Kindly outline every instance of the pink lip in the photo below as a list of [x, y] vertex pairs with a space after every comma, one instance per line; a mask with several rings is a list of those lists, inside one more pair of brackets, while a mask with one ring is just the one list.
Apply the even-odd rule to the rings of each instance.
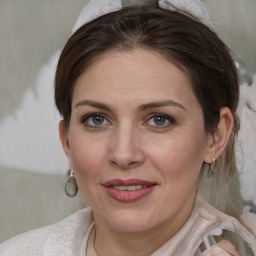
[[[157, 184], [152, 182], [147, 181], [138, 179], [133, 179], [125, 180], [115, 179], [106, 182], [103, 185], [108, 195], [112, 198], [118, 201], [127, 203], [136, 201], [146, 196], [153, 191]], [[147, 188], [143, 188], [138, 190], [130, 191], [121, 191], [114, 188], [112, 187], [115, 186], [130, 186], [132, 185], [138, 185], [147, 186]]]
[[129, 186], [134, 185], [151, 186], [156, 185], [156, 183], [154, 182], [147, 181], [139, 179], [130, 179], [126, 180], [116, 179], [112, 179], [114, 180], [110, 180], [104, 183], [103, 185], [107, 187], [116, 186]]

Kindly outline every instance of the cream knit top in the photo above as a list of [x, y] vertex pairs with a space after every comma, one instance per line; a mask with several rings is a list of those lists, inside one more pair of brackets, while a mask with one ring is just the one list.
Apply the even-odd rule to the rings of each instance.
[[[86, 251], [87, 244], [90, 233], [94, 226], [93, 217], [91, 208], [88, 207], [55, 224], [22, 234], [8, 240], [0, 246], [0, 255], [4, 256], [90, 256]], [[174, 236], [153, 253], [152, 256], [186, 256], [201, 255], [198, 249], [199, 245], [203, 242], [205, 238], [215, 230], [229, 230], [241, 236], [251, 247], [255, 256], [256, 254], [256, 215], [246, 210], [242, 216], [245, 223], [250, 227], [254, 234], [251, 233], [242, 226], [238, 220], [219, 211], [207, 203], [201, 196], [197, 195], [192, 213], [189, 219], [176, 235]]]

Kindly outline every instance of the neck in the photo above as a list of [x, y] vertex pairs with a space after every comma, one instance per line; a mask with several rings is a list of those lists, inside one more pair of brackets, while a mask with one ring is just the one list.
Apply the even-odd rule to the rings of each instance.
[[181, 229], [188, 219], [191, 214], [193, 207], [193, 201], [191, 206], [186, 208], [186, 210], [180, 212], [167, 221], [158, 226], [146, 231], [127, 233], [129, 232], [119, 232], [102, 223], [95, 218], [96, 235], [95, 244], [95, 250], [98, 256], [109, 255], [116, 256], [123, 255], [146, 256], [150, 255], [159, 248], [166, 242], [170, 239]]

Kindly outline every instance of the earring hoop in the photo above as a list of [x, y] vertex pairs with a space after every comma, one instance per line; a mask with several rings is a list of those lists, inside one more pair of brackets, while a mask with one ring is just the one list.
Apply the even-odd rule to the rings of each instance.
[[[73, 198], [76, 197], [76, 196], [78, 192], [78, 188], [77, 186], [75, 177], [74, 172], [73, 170], [70, 170], [70, 174], [65, 181], [64, 185], [64, 189], [65, 193], [69, 198]], [[74, 189], [73, 187], [72, 192], [68, 192], [71, 190], [68, 188], [73, 185], [70, 185], [73, 184]], [[72, 183], [70, 184], [68, 183]]]
[[215, 170], [214, 165], [215, 167], [216, 160], [214, 157], [213, 160], [211, 164], [210, 169], [208, 171], [208, 177], [210, 178], [214, 178], [215, 176]]

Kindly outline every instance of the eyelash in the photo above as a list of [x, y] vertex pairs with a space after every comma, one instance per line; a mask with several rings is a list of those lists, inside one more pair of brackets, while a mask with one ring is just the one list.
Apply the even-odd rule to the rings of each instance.
[[82, 117], [81, 122], [81, 123], [90, 128], [97, 129], [102, 129], [102, 126], [106, 126], [106, 124], [101, 125], [103, 124], [95, 125], [97, 124], [92, 125], [88, 123], [88, 120], [91, 118], [95, 118], [97, 117], [104, 118], [104, 121], [107, 121], [108, 123], [107, 125], [111, 124], [110, 123], [107, 118], [106, 115], [105, 115], [101, 113], [90, 113], [92, 114], [88, 114]]
[[[176, 120], [172, 117], [168, 115], [161, 113], [153, 113], [147, 120], [144, 124], [156, 129], [164, 129], [168, 128], [176, 123]], [[107, 126], [111, 124], [108, 120], [107, 116], [105, 114], [99, 113], [91, 113], [82, 117], [81, 122], [81, 123], [90, 128], [95, 129], [102, 129], [102, 126]], [[158, 117], [166, 119], [164, 121], [164, 122], [168, 121], [170, 123], [166, 125], [156, 125], [158, 124], [152, 125], [148, 124], [150, 120], [156, 118], [160, 118]], [[94, 125], [90, 124], [89, 124], [88, 120], [91, 118], [95, 118], [97, 117], [104, 118], [103, 122], [107, 121], [109, 123], [107, 124], [98, 124], [100, 125], [95, 124]]]
[[173, 125], [176, 124], [176, 120], [172, 117], [166, 114], [160, 113], [155, 113], [145, 122], [147, 123], [152, 119], [160, 117], [160, 118], [164, 118], [166, 123], [167, 120], [170, 123], [166, 125], [160, 125], [154, 124], [156, 125], [149, 125], [152, 127], [158, 129], [164, 129], [168, 128]]

